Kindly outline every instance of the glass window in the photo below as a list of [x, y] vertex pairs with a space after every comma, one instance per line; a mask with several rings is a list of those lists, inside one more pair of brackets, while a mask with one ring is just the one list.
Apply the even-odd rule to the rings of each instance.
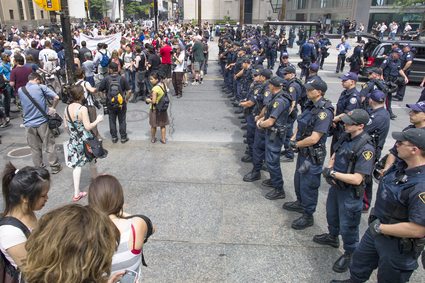
[[9, 11], [10, 19], [13, 20], [14, 20], [14, 10], [10, 9]]
[[40, 13], [41, 19], [44, 19], [44, 11], [41, 10]]
[[386, 6], [393, 5], [395, 4], [395, 0], [372, 0], [372, 6]]
[[300, 9], [305, 9], [306, 7], [306, 0], [298, 0], [297, 3], [297, 8]]
[[24, 14], [22, 0], [18, 0], [19, 15], [20, 19], [20, 20], [24, 20]]
[[33, 20], [35, 19], [35, 15], [34, 10], [33, 1], [31, 0], [27, 0], [29, 9], [30, 19]]

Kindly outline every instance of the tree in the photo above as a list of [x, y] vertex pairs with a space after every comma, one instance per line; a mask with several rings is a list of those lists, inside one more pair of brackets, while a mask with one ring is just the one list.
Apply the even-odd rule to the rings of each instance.
[[396, 0], [394, 3], [395, 6], [408, 7], [415, 6], [417, 4], [421, 4], [425, 5], [425, 1], [423, 0]]
[[149, 15], [149, 11], [151, 7], [151, 5], [149, 2], [145, 4], [142, 2], [127, 0], [124, 3], [124, 14], [125, 18], [133, 17], [135, 18], [139, 18], [144, 16]]
[[90, 0], [89, 3], [90, 14], [93, 19], [103, 19], [105, 14], [107, 10], [107, 1], [105, 0]]

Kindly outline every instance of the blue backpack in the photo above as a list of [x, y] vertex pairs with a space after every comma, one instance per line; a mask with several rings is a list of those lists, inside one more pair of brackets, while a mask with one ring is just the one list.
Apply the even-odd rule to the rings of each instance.
[[109, 65], [110, 59], [108, 55], [107, 56], [107, 52], [103, 53], [99, 51], [102, 55], [102, 58], [100, 62], [101, 67], [105, 67], [104, 68], [108, 66]]

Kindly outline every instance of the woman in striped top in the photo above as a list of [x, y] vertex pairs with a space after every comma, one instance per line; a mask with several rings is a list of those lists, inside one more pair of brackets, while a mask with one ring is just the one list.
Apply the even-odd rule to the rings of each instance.
[[154, 230], [149, 219], [145, 220], [139, 217], [130, 218], [128, 214], [123, 211], [124, 199], [122, 186], [114, 176], [108, 175], [100, 175], [91, 182], [88, 193], [88, 201], [90, 206], [99, 210], [107, 214], [119, 230], [121, 235], [119, 246], [112, 259], [112, 274], [116, 272], [127, 270], [131, 270], [139, 274], [138, 280], [140, 281], [140, 266], [143, 261], [143, 257], [142, 248], [145, 241]]

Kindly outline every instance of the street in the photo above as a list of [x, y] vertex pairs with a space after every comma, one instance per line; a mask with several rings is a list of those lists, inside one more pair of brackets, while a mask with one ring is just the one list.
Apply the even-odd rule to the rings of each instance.
[[[183, 98], [177, 99], [172, 95], [169, 111], [170, 125], [167, 129], [167, 144], [149, 142], [148, 106], [143, 102], [129, 105], [127, 120], [129, 143], [111, 143], [107, 116], [101, 124], [99, 129], [109, 153], [107, 158], [98, 161], [99, 172], [111, 174], [119, 179], [125, 191], [125, 211], [149, 216], [157, 227], [157, 231], [144, 246], [144, 254], [148, 267], [142, 267], [142, 282], [328, 282], [332, 279], [344, 279], [349, 277], [349, 273], [337, 274], [332, 271], [332, 264], [343, 252], [342, 247], [338, 249], [321, 246], [312, 242], [313, 235], [327, 232], [325, 205], [328, 185], [322, 180], [314, 226], [299, 232], [290, 228], [291, 222], [300, 216], [296, 213], [282, 210], [282, 202], [295, 200], [293, 181], [295, 163], [281, 163], [285, 184], [286, 200], [269, 201], [263, 197], [268, 191], [261, 187], [261, 181], [246, 183], [242, 181], [242, 176], [251, 170], [252, 165], [239, 162], [245, 150], [240, 123], [230, 102], [221, 91], [222, 81], [216, 59], [218, 50], [216, 42], [211, 42], [210, 47], [210, 59], [208, 72], [202, 85], [183, 88]], [[30, 156], [16, 158], [10, 156], [10, 151], [26, 146], [24, 128], [19, 127], [23, 120], [15, 112], [11, 127], [0, 130], [2, 137], [0, 164], [2, 168], [10, 160], [19, 168], [32, 164]], [[52, 183], [47, 204], [39, 216], [51, 209], [71, 202], [73, 194], [72, 170], [66, 167], [58, 175], [52, 175]], [[398, 117], [391, 125], [390, 131], [400, 131], [410, 123], [405, 103], [415, 103], [421, 91], [417, 85], [408, 85], [404, 102], [393, 101], [394, 112]], [[328, 84], [327, 98], [335, 103], [342, 90], [340, 81], [335, 73], [336, 55], [334, 49], [325, 62], [325, 70], [318, 72]], [[425, 272], [421, 266], [413, 274], [410, 282], [425, 282]], [[56, 140], [60, 158], [64, 160], [62, 143], [69, 138], [67, 133], [62, 133]], [[81, 188], [88, 186], [90, 181], [89, 167], [83, 169]], [[360, 228], [361, 236], [367, 227], [367, 215], [363, 214]], [[291, 49], [290, 62], [297, 64], [296, 49]], [[383, 154], [395, 143], [389, 135]], [[369, 282], [377, 282], [375, 272]], [[63, 113], [64, 105], [60, 104], [58, 112]], [[262, 172], [263, 181], [269, 174]], [[87, 204], [87, 197], [79, 203]]]

